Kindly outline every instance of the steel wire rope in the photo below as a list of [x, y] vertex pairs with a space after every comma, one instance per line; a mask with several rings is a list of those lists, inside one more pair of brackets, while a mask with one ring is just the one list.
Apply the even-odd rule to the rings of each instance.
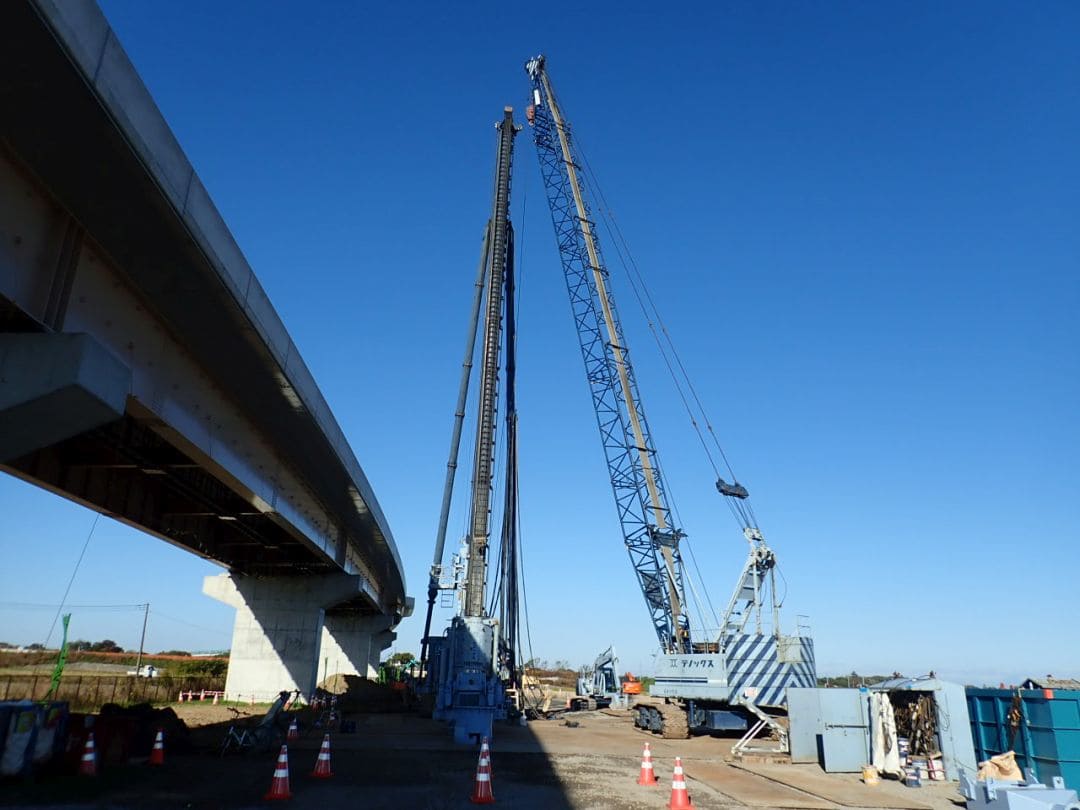
[[[605, 228], [612, 239], [617, 255], [674, 384], [708, 460], [719, 479], [719, 472], [701, 432], [697, 419], [687, 400], [664, 346], [666, 341], [688, 389], [722, 460], [734, 483], [738, 480], [685, 366], [633, 255], [584, 151], [579, 141], [579, 152], [586, 175], [586, 182], [594, 191], [600, 206], [599, 212]], [[745, 531], [755, 526], [758, 520], [752, 506], [730, 497], [723, 498], [736, 521]], [[660, 339], [649, 313], [650, 306], [665, 339]], [[701, 575], [691, 544], [687, 544], [699, 579]], [[693, 576], [687, 576], [693, 596], [698, 599]], [[678, 512], [672, 501], [672, 510], [678, 518]], [[786, 588], [786, 579], [777, 567]], [[645, 298], [637, 287], [639, 282]], [[649, 307], [644, 304], [647, 299]]]
[[[535, 660], [532, 644], [531, 633], [531, 627], [529, 616], [524, 558], [523, 537], [521, 533], [521, 519], [519, 510], [518, 520], [519, 526], [519, 537], [518, 550], [520, 570], [521, 586], [521, 597], [524, 616], [524, 624], [525, 636], [529, 652], [529, 660]], [[524, 666], [526, 662], [522, 662], [522, 667], [524, 671]]]
[[[720, 478], [720, 472], [713, 458], [701, 429], [680, 384], [667, 352], [657, 333], [653, 322], [637, 285], [627, 269], [627, 261], [613, 232], [609, 219], [609, 214], [605, 211], [606, 203], [602, 203], [599, 212], [605, 228], [611, 239], [620, 263], [623, 267], [628, 281], [650, 332], [658, 349], [674, 385], [676, 391], [684, 407], [708, 461], [716, 476]], [[596, 197], [603, 198], [591, 169], [587, 169], [586, 183], [590, 189], [596, 189]], [[583, 155], [583, 165], [588, 165], [587, 160]]]
[[[606, 230], [612, 238], [618, 258], [625, 271], [632, 290], [667, 369], [680, 399], [687, 413], [704, 452], [715, 474], [719, 479], [720, 473], [700, 429], [698, 422], [688, 402], [662, 342], [659, 338], [640, 291], [628, 269], [628, 262], [613, 231], [614, 215], [607, 203], [595, 175], [583, 151], [579, 149], [587, 173], [586, 182], [590, 189], [595, 191], [597, 197], [601, 202], [600, 214]], [[702, 583], [711, 616], [719, 629], [719, 620], [708, 589], [704, 587], [704, 579], [694, 554], [692, 544], [686, 542], [697, 578]], [[736, 522], [745, 529], [750, 525], [745, 512], [730, 498], [724, 497], [724, 501]], [[694, 596], [698, 603], [698, 608], [701, 613], [705, 613], [695, 586], [693, 573], [688, 572], [687, 578]], [[678, 522], [682, 526], [682, 519], [673, 498], [667, 493], [669, 502]], [[649, 295], [644, 281], [638, 273], [641, 284], [660, 322], [659, 314]], [[657, 464], [662, 476], [664, 475], [660, 461], [658, 452], [654, 450], [657, 460]], [[624, 239], [621, 240], [629, 256], [629, 249]], [[698, 623], [705, 627], [704, 621], [699, 616]], [[727, 465], [732, 478], [736, 477]], [[634, 261], [631, 254], [630, 261]]]
[[[526, 203], [528, 187], [528, 176], [526, 175], [522, 192], [521, 225], [521, 235], [515, 237], [513, 241], [518, 248], [518, 255], [514, 268], [515, 304], [515, 336], [519, 333], [521, 292], [523, 273], [524, 244]], [[496, 597], [500, 580], [501, 566], [496, 570], [496, 577], [491, 586], [491, 593], [488, 610], [488, 615], [493, 615], [497, 601]], [[505, 474], [505, 460], [496, 455], [496, 468], [494, 469], [493, 480], [500, 480], [499, 472]], [[505, 341], [500, 341], [500, 369], [503, 365], [505, 352]], [[495, 486], [493, 484], [491, 502], [497, 502]], [[502, 550], [501, 546], [502, 540], [500, 533], [498, 552], [501, 561]]]
[[[577, 139], [583, 166], [589, 179], [589, 186], [595, 190], [606, 228], [611, 235], [621, 262], [637, 296], [637, 290], [630, 273], [636, 276], [652, 311], [691, 394], [726, 468], [734, 480], [738, 480], [726, 454], [722, 447], [678, 351], [629, 247], [628, 243], [619, 226], [613, 210], [608, 203], [601, 187], [584, 151], [580, 146], [580, 139]], [[650, 328], [659, 345], [659, 340], [650, 322]], [[626, 259], [622, 258], [625, 250]]]
[[[693, 550], [693, 543], [688, 538], [684, 538], [684, 542], [680, 544], [680, 549], [684, 544], [689, 553], [696, 574], [705, 595], [705, 600], [708, 605], [710, 613], [717, 627], [719, 627], [719, 618], [711, 599], [710, 591], [705, 586], [705, 580], [701, 572]], [[676, 505], [672, 503], [672, 510], [675, 515], [678, 525], [684, 525], [683, 521]], [[688, 580], [691, 585], [691, 589], [694, 590], [693, 577], [688, 571]], [[699, 619], [699, 622], [706, 631], [709, 629], [705, 626], [704, 621]]]
[[[684, 407], [708, 461], [715, 475], [720, 478], [720, 472], [712, 456], [693, 411], [689, 404], [663, 343], [658, 336], [654, 325], [637, 284], [630, 273], [627, 259], [620, 248], [612, 227], [613, 215], [609, 208], [606, 213], [603, 206], [600, 210], [601, 218], [608, 233], [612, 238], [620, 264], [622, 265], [628, 281], [667, 369], [677, 393]], [[732, 498], [725, 497], [724, 500], [737, 524], [744, 528], [750, 528], [753, 524], [742, 503], [735, 503]], [[593, 176], [593, 181], [589, 182], [590, 188], [596, 188], [597, 196], [602, 198], [602, 193], [595, 184], [595, 176], [589, 167], [587, 173]], [[638, 272], [639, 280], [646, 295], [652, 303], [643, 279]], [[725, 456], [722, 456], [732, 478], [737, 479]], [[668, 335], [668, 341], [671, 346], [672, 353], [681, 367], [681, 362], [675, 354], [674, 346]], [[708, 419], [702, 410], [703, 417], [708, 425]], [[587, 165], [587, 161], [583, 156], [583, 163]], [[654, 311], [656, 311], [655, 304], [652, 304]], [[657, 321], [660, 319], [657, 310]], [[685, 378], [685, 369], [682, 370]], [[723, 454], [722, 448], [718, 448]]]
[[[640, 293], [631, 276], [627, 273], [632, 290], [667, 368], [680, 398], [686, 410], [706, 456], [715, 473], [719, 478], [719, 472], [709, 450], [692, 411], [680, 386], [676, 375], [662, 343], [658, 338]], [[704, 605], [695, 586], [693, 573], [685, 570], [685, 565], [683, 569], [699, 614], [696, 618], [703, 631], [707, 631], [704, 619], [706, 615]], [[597, 196], [603, 197], [598, 184], [583, 152], [579, 148], [586, 171], [585, 184], [591, 191], [595, 189]], [[615, 241], [605, 213], [603, 203], [599, 211], [606, 229], [611, 236], [620, 262], [626, 269], [626, 261], [619, 246]], [[670, 509], [676, 516], [677, 522], [682, 526], [682, 520], [671, 493], [665, 489], [665, 493]], [[654, 444], [652, 452], [661, 481], [665, 478], [659, 452]], [[715, 611], [695, 560], [695, 567], [708, 601], [711, 613], [715, 616]], [[693, 614], [687, 614], [688, 621], [693, 621]]]
[[52, 634], [58, 621], [78, 571], [80, 567], [91, 539], [101, 517], [101, 513], [95, 513], [94, 520], [85, 541], [68, 583], [45, 640], [45, 646], [48, 646]]
[[[494, 460], [490, 485], [488, 516], [488, 549], [484, 560], [486, 569], [490, 561], [498, 555], [501, 564], [496, 568], [495, 579], [491, 586], [490, 600], [488, 604], [488, 616], [494, 615], [494, 610], [497, 603], [496, 596], [501, 575], [502, 533], [500, 528], [497, 544], [491, 542], [494, 510], [492, 505], [499, 502], [499, 496], [502, 492], [498, 484], [505, 479], [507, 461], [504, 454], [498, 453], [498, 404], [500, 399], [497, 386], [494, 404], [496, 415], [496, 428], [492, 432], [492, 444], [491, 451]], [[499, 355], [498, 368], [503, 368], [505, 363], [506, 341], [502, 337], [499, 341]], [[477, 452], [479, 452], [479, 432], [477, 438]], [[504, 314], [500, 311], [500, 321]], [[501, 398], [505, 400], [505, 390]], [[504, 436], [504, 445], [508, 437]]]
[[[623, 233], [579, 141], [578, 149], [586, 175], [586, 182], [598, 201], [600, 217], [616, 251], [617, 256], [678, 394], [708, 460], [718, 478], [720, 474], [702, 434], [696, 417], [688, 402], [665, 347], [656, 330], [653, 320], [658, 324], [678, 368], [721, 458], [733, 481], [738, 479], [713, 427], [667, 327]], [[723, 498], [737, 523], [745, 530], [759, 525], [752, 504], [728, 497]], [[686, 543], [698, 578], [703, 581], [691, 543]], [[778, 605], [782, 606], [787, 594], [787, 582], [779, 566], [774, 565], [785, 586], [784, 598], [778, 598]], [[698, 599], [693, 576], [687, 577], [692, 593]], [[681, 524], [681, 519], [672, 501], [672, 508]], [[715, 607], [712, 612], [715, 619]]]
[[782, 607], [787, 598], [789, 586], [787, 581], [779, 565], [777, 563], [774, 567], [777, 573], [780, 577], [783, 583], [784, 589], [784, 595], [778, 601], [778, 607]]
[[[517, 299], [515, 303], [515, 336], [520, 337], [522, 291], [525, 265], [524, 266], [527, 201], [529, 174], [526, 173], [522, 191], [521, 214], [521, 234], [514, 240], [519, 250], [515, 268], [515, 291]], [[524, 634], [528, 647], [530, 660], [534, 659], [531, 636], [531, 628], [529, 620], [524, 558], [524, 535], [522, 529], [521, 505], [519, 501], [516, 517], [517, 524], [517, 539], [518, 573], [520, 580], [520, 593], [524, 619]], [[524, 690], [524, 661], [522, 661], [522, 686]], [[519, 646], [518, 651], [519, 658], [523, 654]]]
[[[620, 263], [624, 267], [625, 274], [678, 394], [709, 463], [718, 479], [720, 473], [704, 438], [694, 413], [687, 400], [663, 343], [659, 338], [640, 291], [629, 270], [627, 258], [624, 254], [624, 248], [632, 263], [634, 258], [629, 253], [629, 248], [620, 231], [618, 240], [613, 230], [614, 216], [583, 150], [578, 147], [586, 172], [586, 183], [600, 202], [600, 214], [606, 230], [611, 237]], [[704, 580], [691, 543], [686, 542], [694, 568], [693, 572], [683, 569], [699, 614], [697, 620], [707, 638], [709, 632], [704, 619], [710, 615], [719, 629], [719, 620], [708, 589], [704, 587]], [[745, 527], [747, 523], [745, 515], [740, 513], [730, 498], [723, 498], [736, 522]], [[695, 573], [702, 586], [709, 609], [707, 615], [695, 582]], [[679, 524], [682, 525], [682, 519], [671, 493], [666, 493], [669, 502]], [[640, 283], [657, 316], [657, 321], [661, 320], [643, 279], [638, 272]], [[664, 475], [658, 451], [653, 450], [661, 477]], [[671, 344], [673, 354], [675, 347]]]

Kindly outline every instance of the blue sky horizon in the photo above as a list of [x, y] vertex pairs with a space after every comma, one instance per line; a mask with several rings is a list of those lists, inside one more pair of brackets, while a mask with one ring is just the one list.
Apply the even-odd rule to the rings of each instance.
[[[506, 104], [522, 118], [530, 87], [521, 65], [542, 50], [564, 109], [646, 277], [785, 574], [785, 623], [809, 614], [821, 673], [926, 671], [977, 683], [1017, 682], [1032, 675], [1080, 676], [1080, 631], [1067, 620], [1071, 574], [1080, 562], [1080, 324], [1080, 158], [1075, 147], [1080, 135], [1080, 7], [1066, 3], [989, 5], [724, 3], [702, 8], [594, 4], [576, 27], [507, 6], [320, 4], [299, 14], [287, 3], [154, 7], [134, 0], [102, 0], [102, 8], [259, 277], [348, 437], [395, 535], [418, 614], [402, 623], [396, 649], [417, 652], [471, 288], [489, 202], [495, 122]], [[512, 208], [521, 249], [519, 390], [522, 517], [533, 654], [579, 666], [613, 643], [626, 670], [649, 672], [655, 639], [621, 542], [529, 130], [517, 138]], [[227, 647], [234, 611], [201, 595], [201, 578], [222, 569], [104, 517], [97, 526], [68, 601], [73, 605], [152, 605], [148, 650]], [[667, 482], [714, 604], [725, 604], [746, 553], [606, 239], [605, 252]], [[94, 514], [5, 475], [0, 478], [0, 546], [20, 561], [0, 573], [0, 642], [43, 641]], [[142, 614], [132, 608], [74, 610], [72, 636], [137, 645]]]

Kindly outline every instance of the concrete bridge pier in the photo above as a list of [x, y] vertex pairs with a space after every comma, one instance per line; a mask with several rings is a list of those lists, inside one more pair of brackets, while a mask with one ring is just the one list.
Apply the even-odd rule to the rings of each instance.
[[320, 667], [320, 679], [337, 674], [352, 675], [373, 678], [377, 676], [382, 651], [390, 647], [397, 636], [392, 629], [395, 620], [386, 616], [366, 616], [353, 613], [328, 612], [325, 617], [321, 640]]
[[307, 696], [314, 692], [327, 639], [332, 641], [327, 652], [340, 672], [365, 675], [372, 672], [372, 659], [376, 668], [386, 633], [392, 639], [389, 617], [326, 616], [327, 609], [346, 604], [362, 593], [362, 577], [343, 573], [292, 577], [255, 577], [227, 574], [205, 577], [203, 593], [237, 609], [225, 692], [230, 696], [261, 701], [270, 700], [280, 691], [298, 689]]

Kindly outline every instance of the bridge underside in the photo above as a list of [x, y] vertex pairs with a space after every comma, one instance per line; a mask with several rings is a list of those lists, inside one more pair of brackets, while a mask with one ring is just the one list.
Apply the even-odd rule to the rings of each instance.
[[[262, 512], [252, 506], [253, 495], [242, 496], [208, 471], [205, 460], [202, 464], [129, 414], [118, 420], [11, 460], [4, 465], [9, 472], [214, 561], [226, 561], [230, 571], [242, 575], [258, 576], [323, 574], [341, 570], [331, 561], [316, 559], [273, 512]], [[373, 614], [381, 611], [368, 601], [364, 606]]]
[[230, 573], [207, 579], [205, 592], [236, 607], [233, 690], [264, 698], [283, 688], [311, 689], [317, 670], [366, 674], [393, 637], [392, 627], [412, 610], [394, 542], [370, 486], [303, 360], [202, 185], [103, 16], [93, 3], [14, 0], [0, 4], [0, 339], [0, 469], [87, 506], [226, 567]]

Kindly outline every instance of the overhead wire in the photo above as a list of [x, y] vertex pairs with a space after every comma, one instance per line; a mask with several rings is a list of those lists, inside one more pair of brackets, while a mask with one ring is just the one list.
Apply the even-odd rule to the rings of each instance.
[[85, 555], [90, 541], [101, 517], [101, 513], [95, 513], [93, 522], [82, 548], [66, 587], [64, 593], [46, 637], [45, 646], [48, 646], [57, 622], [59, 620], [74, 581]]
[[212, 628], [187, 621], [161, 612], [161, 611], [151, 608], [149, 614], [155, 617], [161, 618], [196, 629], [220, 635], [231, 635], [231, 631], [225, 630], [221, 628]]
[[113, 612], [125, 612], [145, 609], [145, 603], [135, 604], [105, 605], [71, 604], [53, 604], [14, 602], [5, 602], [0, 602], [0, 609], [27, 610], [52, 610], [65, 607], [70, 610], [97, 610]]

